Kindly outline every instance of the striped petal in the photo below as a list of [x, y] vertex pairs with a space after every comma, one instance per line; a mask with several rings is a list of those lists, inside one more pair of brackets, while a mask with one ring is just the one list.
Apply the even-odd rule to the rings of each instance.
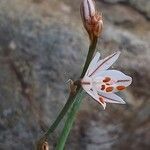
[[[132, 79], [131, 77], [126, 75], [120, 71], [116, 70], [105, 70], [107, 71], [103, 71], [98, 74], [97, 75], [97, 76], [102, 77], [104, 77], [104, 79], [106, 78], [110, 78], [110, 83], [113, 87], [117, 88], [118, 86], [118, 90], [120, 86], [120, 90], [122, 85], [122, 88], [125, 87], [129, 86], [131, 84], [132, 80]], [[118, 91], [120, 91], [119, 89]]]
[[89, 73], [89, 77], [95, 75], [101, 71], [106, 70], [117, 60], [121, 52], [119, 51], [118, 51], [113, 54], [107, 57], [106, 58], [99, 61], [96, 67], [91, 73], [90, 75]]
[[86, 92], [87, 93], [96, 101], [102, 105], [105, 110], [106, 105], [105, 101], [102, 101], [99, 96], [95, 88], [89, 88], [88, 86], [84, 85], [85, 86], [82, 85], [83, 88]]
[[97, 52], [91, 62], [85, 75], [89, 76], [89, 74], [91, 74], [94, 70], [97, 65], [97, 63], [100, 58], [100, 54], [101, 53]]
[[95, 10], [95, 5], [93, 0], [84, 0], [83, 3], [83, 8], [85, 20], [86, 18], [87, 20], [91, 18], [93, 16], [94, 16], [96, 11]]
[[104, 100], [99, 96], [95, 88], [93, 88], [93, 92], [95, 96], [96, 95], [97, 96], [93, 99], [95, 100], [100, 104], [102, 105], [104, 109], [106, 108], [106, 104]]
[[100, 53], [97, 52], [95, 56], [91, 62], [85, 75], [81, 81], [81, 84], [84, 90], [95, 100], [102, 105], [105, 110], [106, 104], [107, 103], [116, 103], [125, 104], [125, 102], [122, 98], [115, 94], [113, 93], [120, 91], [124, 89], [131, 84], [132, 80], [132, 78], [131, 77], [126, 75], [120, 71], [114, 70], [107, 70], [118, 58], [120, 54], [121, 53], [119, 51], [115, 53], [109, 56], [102, 60], [100, 60]]
[[107, 71], [103, 71], [96, 75], [97, 76], [92, 77], [93, 79], [92, 78], [93, 82], [93, 85], [98, 92], [111, 93], [121, 91], [125, 89], [125, 88], [131, 84], [132, 80], [133, 79], [129, 76], [128, 76], [121, 72], [116, 70], [105, 70]]
[[106, 103], [116, 103], [125, 104], [125, 102], [122, 98], [117, 95], [113, 93], [108, 93], [110, 94], [106, 93], [98, 93], [99, 96], [103, 98]]

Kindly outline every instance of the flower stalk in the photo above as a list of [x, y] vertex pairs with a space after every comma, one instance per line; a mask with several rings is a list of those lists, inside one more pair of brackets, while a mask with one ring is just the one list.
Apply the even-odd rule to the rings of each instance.
[[84, 78], [82, 77], [84, 76], [89, 65], [91, 61], [96, 48], [98, 38], [96, 37], [95, 37], [92, 42], [90, 46], [89, 47], [88, 55], [87, 56], [84, 66], [83, 70], [81, 74], [80, 78]]
[[37, 145], [37, 150], [42, 150], [42, 146], [47, 140], [50, 134], [56, 129], [60, 122], [68, 111], [74, 101], [74, 98], [78, 92], [78, 91], [74, 89], [76, 89], [76, 85], [71, 84], [70, 87], [70, 94], [68, 99], [65, 105], [54, 122], [49, 128], [43, 136], [38, 140]]
[[63, 150], [65, 145], [65, 143], [72, 127], [74, 121], [76, 116], [76, 114], [80, 107], [82, 100], [84, 96], [84, 93], [82, 89], [80, 88], [76, 97], [74, 101], [73, 105], [70, 110], [68, 114], [67, 119], [65, 123], [64, 127], [60, 136], [58, 140], [58, 143], [56, 147], [56, 150]]
[[[84, 95], [83, 89], [82, 91], [81, 86], [80, 84], [76, 85], [72, 84], [70, 88], [72, 89], [70, 92], [69, 98], [68, 99], [65, 105], [58, 116], [54, 122], [47, 131], [40, 139], [38, 142], [37, 146], [37, 150], [42, 150], [41, 145], [47, 140], [49, 135], [55, 130], [60, 122], [68, 111], [70, 109], [66, 122], [58, 142], [56, 149], [59, 150], [63, 150], [63, 148], [64, 146], [75, 119], [76, 114], [82, 101]], [[81, 15], [84, 27], [88, 33], [90, 41], [90, 44], [88, 53], [83, 70], [81, 74], [80, 78], [83, 78], [89, 65], [91, 61], [96, 48], [97, 42], [97, 40], [101, 33], [103, 24], [102, 19], [102, 15], [99, 14], [95, 9], [95, 4], [94, 0], [83, 0], [83, 1], [81, 4]]]
[[[83, 97], [84, 97], [83, 90], [82, 91], [80, 84], [78, 87], [79, 90], [77, 94], [76, 95], [73, 105], [72, 105], [66, 120], [64, 127], [60, 136], [58, 140], [57, 147], [56, 145], [56, 150], [63, 150], [68, 136], [72, 127], [73, 123], [75, 119], [76, 114], [80, 107]], [[87, 57], [82, 73], [80, 77], [82, 78], [85, 74], [88, 67], [90, 63], [96, 48], [97, 42], [97, 38], [95, 38], [89, 47], [89, 51]]]

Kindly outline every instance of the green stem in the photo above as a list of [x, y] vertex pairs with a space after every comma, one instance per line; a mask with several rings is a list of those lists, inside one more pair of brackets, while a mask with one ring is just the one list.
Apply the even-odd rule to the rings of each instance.
[[[56, 145], [56, 150], [63, 150], [68, 136], [72, 127], [73, 123], [75, 119], [76, 114], [79, 108], [83, 98], [83, 92], [81, 88], [79, 87], [78, 86], [79, 90], [79, 91], [75, 98], [73, 105], [72, 105], [66, 121], [62, 132], [58, 140], [57, 147]], [[96, 48], [97, 42], [97, 38], [95, 38], [91, 44], [89, 48], [89, 50], [85, 64], [81, 75], [81, 78], [83, 78], [89, 65], [91, 61]]]
[[[47, 138], [48, 136], [48, 135], [52, 133], [57, 127], [60, 121], [63, 119], [64, 115], [65, 115], [72, 104], [74, 100], [73, 96], [71, 95], [70, 95], [65, 105], [54, 122], [47, 131], [45, 135], [46, 135]], [[95, 39], [91, 45], [90, 44], [89, 50], [85, 64], [81, 75], [81, 79], [83, 77], [87, 69], [92, 58], [94, 52], [93, 49], [95, 50], [97, 42], [97, 38], [95, 38]], [[77, 92], [76, 93], [77, 95]]]
[[90, 44], [88, 53], [85, 63], [81, 76], [81, 78], [83, 78], [89, 65], [91, 61], [96, 48], [97, 42], [97, 38], [95, 38], [91, 44]]
[[48, 137], [48, 135], [49, 135], [55, 130], [59, 123], [63, 118], [70, 107], [72, 105], [73, 101], [74, 97], [73, 99], [74, 96], [70, 94], [70, 95], [64, 107], [63, 108], [54, 122], [50, 127], [45, 134], [46, 137]]
[[42, 137], [38, 140], [36, 146], [37, 144], [37, 150], [41, 150], [42, 148], [43, 143], [47, 140], [49, 135], [55, 130], [60, 122], [68, 111], [75, 99], [75, 96], [78, 94], [79, 88], [78, 88], [75, 94], [71, 93], [70, 94], [68, 99], [65, 105], [54, 122]]
[[66, 121], [65, 126], [59, 138], [58, 145], [56, 146], [56, 150], [63, 150], [65, 144], [65, 140], [66, 141], [70, 131], [73, 123], [75, 119], [75, 116], [77, 115], [75, 115], [78, 110], [83, 98], [84, 94], [83, 90], [80, 88], [78, 93], [76, 97], [74, 102], [75, 104], [75, 105], [73, 104], [74, 107], [71, 107], [71, 109], [68, 114], [67, 120]]
[[[44, 140], [45, 141], [48, 137], [57, 127], [60, 122], [68, 111], [68, 110], [70, 107], [72, 108], [71, 111], [73, 110], [73, 112], [68, 116], [72, 115], [73, 116], [69, 119], [71, 120], [67, 120], [66, 123], [69, 121], [70, 121], [70, 128], [69, 126], [68, 130], [65, 130], [60, 139], [60, 140], [59, 139], [60, 143], [60, 144], [62, 147], [63, 148], [68, 136], [72, 126], [75, 116], [76, 113], [80, 105], [82, 98], [78, 103], [78, 101], [76, 102], [75, 103], [72, 107], [70, 106], [72, 105], [74, 101], [76, 101], [76, 100], [81, 93], [80, 90], [81, 90], [79, 86], [78, 87], [78, 88], [75, 94], [73, 95], [70, 94], [70, 95], [65, 105], [54, 122], [47, 131], [44, 135], [44, 136], [41, 137], [38, 142], [39, 144], [37, 145], [37, 149], [42, 149], [40, 148]], [[97, 38], [95, 38], [95, 39], [91, 45], [90, 44], [89, 50], [85, 64], [81, 75], [81, 77], [82, 79], [88, 67], [94, 53], [96, 46], [97, 42]], [[59, 142], [58, 143], [58, 148], [59, 146]], [[61, 140], [61, 139], [65, 139], [63, 140]]]

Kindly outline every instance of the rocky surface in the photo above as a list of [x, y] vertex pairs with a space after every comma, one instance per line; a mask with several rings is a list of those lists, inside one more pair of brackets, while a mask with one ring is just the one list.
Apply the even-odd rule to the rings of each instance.
[[150, 19], [150, 1], [148, 0], [103, 0], [104, 2], [112, 4], [121, 3], [128, 5], [131, 7], [132, 7], [138, 11], [140, 13], [144, 14], [147, 19]]
[[[66, 82], [69, 78], [76, 79], [79, 75], [84, 62], [88, 47], [88, 39], [79, 16], [79, 8], [80, 0], [73, 1], [65, 0], [58, 1], [54, 0], [28, 0], [24, 1], [20, 0], [0, 0], [0, 99], [1, 103], [0, 108], [0, 149], [3, 150], [9, 149], [18, 150], [34, 149], [36, 139], [48, 128], [49, 124], [51, 124], [66, 101], [68, 94], [68, 88]], [[149, 110], [150, 106], [150, 95], [149, 91], [150, 87], [150, 67], [147, 66], [150, 62], [150, 34], [149, 11], [150, 5], [148, 0], [137, 1], [131, 0], [104, 0], [96, 3], [98, 9], [103, 12], [104, 24], [103, 35], [99, 41], [97, 49], [101, 52], [103, 57], [117, 50], [121, 50], [122, 54], [115, 66], [133, 77], [133, 84], [124, 92], [120, 94], [126, 101], [128, 105], [108, 105], [105, 112], [97, 103], [87, 96], [83, 101], [82, 107], [69, 138], [66, 148], [68, 150], [94, 150], [127, 149], [148, 150], [150, 147], [149, 140], [150, 136], [149, 129], [150, 125], [149, 118], [150, 114]], [[58, 135], [62, 126], [62, 123], [52, 137], [49, 142], [52, 148], [55, 147]]]

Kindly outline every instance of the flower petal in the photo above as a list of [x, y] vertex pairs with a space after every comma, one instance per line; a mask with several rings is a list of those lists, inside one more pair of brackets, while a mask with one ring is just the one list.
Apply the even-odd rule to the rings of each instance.
[[110, 93], [117, 92], [123, 90], [128, 86], [131, 84], [132, 80], [133, 79], [129, 76], [128, 76], [121, 72], [116, 70], [105, 70], [107, 71], [103, 71], [92, 77], [92, 82], [93, 80], [92, 86], [99, 92]]
[[125, 104], [125, 102], [122, 98], [117, 95], [113, 93], [108, 93], [110, 94], [106, 93], [98, 93], [99, 96], [105, 99], [103, 100], [107, 103], [116, 103]]
[[106, 106], [106, 102], [104, 101], [99, 100], [102, 98], [100, 96], [98, 100], [96, 100], [96, 101], [103, 106], [103, 107], [105, 111]]
[[90, 72], [94, 72], [93, 71], [97, 65], [97, 63], [100, 58], [100, 54], [101, 53], [97, 52], [91, 62], [85, 75], [89, 76], [88, 75], [92, 73]]
[[100, 97], [95, 89], [93, 88], [89, 89], [86, 85], [83, 86], [82, 84], [83, 89], [96, 101], [102, 105], [105, 110], [106, 105], [105, 101], [100, 101]]
[[106, 104], [104, 100], [102, 100], [104, 99], [100, 97], [97, 92], [95, 88], [93, 88], [93, 92], [95, 96], [94, 100], [95, 100], [103, 106], [103, 107], [105, 111], [106, 105]]
[[119, 51], [118, 51], [113, 54], [107, 57], [106, 58], [99, 61], [96, 67], [89, 75], [89, 77], [94, 75], [100, 72], [100, 71], [107, 70], [118, 58], [121, 52]]
[[[130, 85], [132, 81], [132, 78], [131, 77], [126, 75], [120, 71], [114, 70], [105, 70], [107, 71], [103, 71], [95, 75], [97, 76], [93, 77], [98, 81], [99, 80], [97, 79], [102, 80], [102, 76], [104, 79], [109, 78], [110, 80], [111, 86], [112, 86], [116, 89], [118, 86], [118, 90], [115, 91], [120, 91], [121, 89], [122, 86], [122, 89]], [[120, 86], [120, 90], [119, 89]]]

